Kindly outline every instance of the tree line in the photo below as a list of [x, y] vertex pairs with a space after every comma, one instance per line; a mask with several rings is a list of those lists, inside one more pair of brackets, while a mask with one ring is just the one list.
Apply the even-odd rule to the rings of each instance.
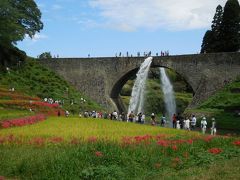
[[224, 8], [220, 5], [217, 6], [215, 14], [212, 21], [211, 30], [207, 30], [203, 38], [203, 41], [201, 47], [201, 53], [227, 52], [235, 52], [240, 50], [240, 8], [238, 0], [228, 0], [226, 3]]

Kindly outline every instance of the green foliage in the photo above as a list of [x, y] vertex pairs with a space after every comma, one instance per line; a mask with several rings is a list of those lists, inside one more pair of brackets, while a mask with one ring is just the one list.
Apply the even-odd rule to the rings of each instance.
[[236, 81], [234, 82], [229, 84], [223, 89], [218, 92], [213, 96], [211, 97], [206, 101], [202, 104], [201, 103], [200, 108], [204, 108], [220, 109], [224, 109], [230, 106], [240, 106], [240, 98], [239, 93], [232, 92], [233, 89], [240, 89], [240, 82]]
[[239, 97], [240, 89], [240, 82], [238, 78], [236, 81], [227, 85], [221, 90], [204, 102], [198, 107], [198, 109], [187, 110], [186, 113], [189, 114], [197, 114], [200, 118], [203, 114], [209, 117], [209, 122], [207, 123], [211, 125], [210, 118], [215, 116], [217, 124], [217, 128], [226, 131], [230, 130], [229, 131], [229, 133], [238, 132], [240, 132], [240, 117], [237, 112], [238, 110], [239, 112], [240, 102], [240, 95]]
[[0, 40], [1, 44], [11, 44], [24, 39], [25, 35], [27, 35], [32, 38], [36, 32], [38, 32], [43, 28], [43, 24], [40, 19], [41, 19], [41, 13], [36, 4], [33, 0], [26, 0], [22, 1], [16, 0], [1, 0], [0, 3]]
[[215, 15], [214, 16], [212, 23], [211, 30], [208, 30], [205, 34], [203, 38], [203, 40], [201, 48], [201, 53], [222, 52], [235, 52], [239, 50], [240, 48], [240, 8], [238, 0], [228, 0], [226, 3], [223, 11], [221, 6], [219, 5], [217, 6]]
[[51, 53], [49, 52], [45, 52], [39, 55], [39, 59], [51, 59], [52, 57]]
[[240, 6], [238, 0], [228, 0], [224, 8], [224, 12], [222, 22], [220, 33], [220, 37], [221, 47], [220, 51], [223, 52], [234, 52], [239, 50], [240, 48]]

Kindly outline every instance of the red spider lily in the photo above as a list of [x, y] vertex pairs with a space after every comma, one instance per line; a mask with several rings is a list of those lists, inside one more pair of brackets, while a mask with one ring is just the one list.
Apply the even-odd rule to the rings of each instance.
[[214, 154], [218, 154], [222, 152], [222, 149], [218, 148], [212, 148], [208, 150], [209, 153]]
[[173, 149], [171, 150], [177, 151], [178, 147], [175, 145], [174, 144], [171, 148]]
[[159, 145], [165, 147], [169, 146], [169, 141], [164, 140], [160, 140], [156, 143]]
[[135, 136], [134, 139], [136, 143], [147, 142], [149, 142], [152, 138], [153, 137], [149, 135], [145, 135], [143, 136]]
[[75, 145], [80, 143], [80, 140], [76, 138], [72, 138], [72, 141], [71, 139], [70, 144], [74, 144]]
[[188, 139], [190, 140], [187, 140], [188, 145], [189, 144], [193, 144], [193, 140], [192, 139]]
[[94, 137], [89, 137], [88, 140], [88, 142], [93, 143], [97, 141], [97, 137], [93, 136]]
[[39, 121], [42, 121], [46, 119], [46, 117], [42, 114], [40, 114], [38, 115], [26, 117], [15, 119], [4, 121], [1, 122], [1, 127], [6, 128], [18, 126], [21, 126], [33, 124]]
[[41, 146], [45, 144], [46, 140], [46, 139], [40, 137], [38, 138], [33, 138], [30, 142], [30, 144], [37, 145], [37, 146]]
[[160, 135], [156, 135], [155, 138], [157, 140], [165, 139], [166, 137], [166, 135], [164, 134], [158, 134]]
[[205, 142], [209, 142], [215, 137], [212, 136], [208, 136], [203, 139]]
[[49, 141], [49, 142], [54, 143], [54, 144], [63, 142], [65, 140], [61, 137], [52, 137], [54, 138], [50, 138]]
[[55, 108], [59, 106], [59, 104], [55, 103], [51, 104], [44, 102], [33, 102], [31, 103], [39, 106], [43, 106], [53, 108]]
[[233, 144], [240, 147], [240, 140], [236, 140], [238, 141], [234, 141]]
[[97, 157], [102, 157], [103, 155], [103, 153], [99, 151], [96, 151], [95, 154]]

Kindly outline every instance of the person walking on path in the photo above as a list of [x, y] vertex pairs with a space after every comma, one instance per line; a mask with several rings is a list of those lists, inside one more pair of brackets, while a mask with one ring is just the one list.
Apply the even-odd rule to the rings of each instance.
[[202, 133], [205, 134], [207, 126], [207, 124], [206, 117], [204, 116], [201, 121], [201, 123]]

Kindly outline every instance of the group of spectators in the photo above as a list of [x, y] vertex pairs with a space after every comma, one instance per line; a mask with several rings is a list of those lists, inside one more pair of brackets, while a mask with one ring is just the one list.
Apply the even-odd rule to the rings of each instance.
[[[172, 121], [167, 121], [166, 117], [164, 115], [160, 118], [159, 122], [156, 118], [156, 116], [153, 112], [150, 117], [151, 117], [151, 121], [150, 121], [153, 126], [159, 125], [163, 127], [170, 127], [178, 129], [182, 129], [190, 131], [192, 130], [196, 130], [197, 126], [197, 119], [195, 115], [190, 116], [192, 117], [185, 116], [187, 117], [182, 117], [179, 112], [177, 115], [175, 113], [172, 117]], [[133, 122], [141, 124], [145, 124], [145, 114], [141, 112], [135, 115], [132, 110], [130, 113], [126, 114], [124, 112], [120, 113], [119, 114], [116, 110], [110, 113], [105, 112], [89, 111], [85, 111], [83, 114], [79, 112], [79, 117], [83, 117], [88, 118], [88, 117], [95, 118], [100, 118], [114, 120], [129, 122]], [[205, 134], [207, 129], [208, 124], [205, 116], [204, 115], [201, 119], [200, 126], [202, 133]], [[215, 135], [217, 130], [216, 129], [216, 125], [215, 118], [212, 118], [211, 129], [210, 127], [211, 133], [211, 135]], [[69, 117], [69, 112], [67, 111], [66, 110], [65, 116]]]
[[[172, 127], [178, 129], [192, 130], [196, 130], [195, 129], [197, 125], [197, 119], [195, 115], [190, 116], [192, 117], [187, 117], [187, 115], [184, 119], [178, 112], [178, 115], [174, 114], [172, 118]], [[205, 134], [207, 129], [207, 124], [208, 124], [205, 116], [203, 116], [200, 123], [200, 127], [203, 134]], [[216, 129], [216, 124], [214, 116], [211, 120], [212, 120], [211, 126], [210, 131], [211, 129], [211, 135], [215, 135], [217, 130]], [[160, 123], [164, 126], [165, 123], [164, 122], [165, 117], [163, 115], [162, 119], [163, 123]]]
[[[129, 57], [133, 57], [133, 54], [130, 54], [127, 50], [126, 55], [125, 55], [121, 52], [115, 54], [115, 57], [125, 57], [123, 56]], [[144, 57], [152, 56], [152, 52], [150, 51], [148, 52], [143, 52], [142, 54], [139, 52], [137, 52], [137, 57], [143, 56]], [[158, 52], [154, 55], [159, 56], [169, 56], [169, 51], [167, 50], [165, 51], [161, 51], [159, 54]]]

